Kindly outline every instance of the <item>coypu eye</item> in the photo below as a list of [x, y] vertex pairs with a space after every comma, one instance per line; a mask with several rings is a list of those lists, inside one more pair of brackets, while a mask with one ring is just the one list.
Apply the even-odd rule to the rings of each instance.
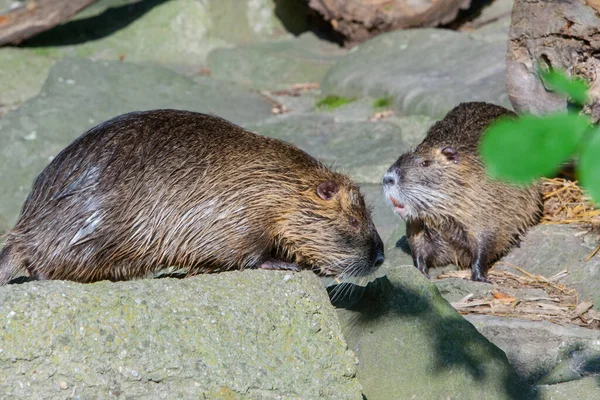
[[355, 217], [351, 216], [349, 218], [350, 225], [354, 227], [358, 227], [359, 225], [359, 221]]
[[421, 160], [420, 166], [422, 167], [426, 167], [430, 165], [431, 163], [431, 161], [429, 160], [423, 160], [422, 162]]

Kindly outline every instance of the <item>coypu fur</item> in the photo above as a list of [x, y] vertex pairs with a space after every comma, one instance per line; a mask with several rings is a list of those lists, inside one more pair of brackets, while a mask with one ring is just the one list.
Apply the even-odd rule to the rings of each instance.
[[306, 153], [287, 143], [255, 134], [218, 117], [178, 110], [156, 110], [126, 114], [107, 121], [86, 132], [60, 153], [38, 176], [24, 205], [19, 220], [9, 233], [0, 257], [0, 284], [6, 284], [19, 269], [27, 269], [34, 279], [63, 279], [84, 282], [138, 278], [166, 267], [174, 266], [189, 269], [191, 274], [249, 268], [290, 269], [306, 268], [342, 278], [371, 272], [383, 262], [383, 246], [358, 187], [346, 176], [332, 171]]
[[510, 248], [520, 243], [521, 237], [528, 228], [539, 222], [542, 210], [541, 192], [537, 184], [521, 187], [497, 180], [493, 180], [487, 176], [478, 151], [480, 139], [486, 127], [499, 117], [512, 117], [516, 114], [500, 106], [479, 102], [459, 104], [429, 130], [424, 141], [411, 151], [404, 154], [389, 168], [383, 180], [386, 199], [391, 203], [395, 212], [407, 221], [407, 237], [415, 266], [427, 276], [428, 268], [447, 265], [452, 263], [472, 270], [472, 280], [488, 282], [486, 275], [490, 265], [508, 252]]

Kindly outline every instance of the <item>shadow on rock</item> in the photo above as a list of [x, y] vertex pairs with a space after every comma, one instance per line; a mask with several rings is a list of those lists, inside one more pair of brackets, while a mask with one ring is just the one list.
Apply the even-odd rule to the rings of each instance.
[[366, 397], [370, 399], [389, 398], [426, 398], [537, 399], [536, 395], [509, 364], [505, 354], [479, 333], [474, 326], [459, 315], [439, 294], [436, 288], [424, 278], [411, 266], [388, 268], [388, 275], [369, 284], [364, 290], [362, 298], [344, 310], [338, 310], [350, 348], [356, 352], [360, 361], [358, 377], [363, 385]]
[[63, 24], [22, 43], [20, 47], [50, 47], [62, 45], [73, 45], [103, 38], [108, 36], [126, 27], [157, 6], [167, 2], [169, 0], [146, 0], [131, 4], [127, 4], [122, 6], [109, 8], [100, 14], [95, 16], [71, 21]]

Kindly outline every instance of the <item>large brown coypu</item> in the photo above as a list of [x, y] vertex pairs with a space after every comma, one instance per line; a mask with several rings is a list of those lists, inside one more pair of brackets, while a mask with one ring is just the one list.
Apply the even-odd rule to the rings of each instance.
[[539, 185], [517, 186], [488, 177], [479, 155], [479, 144], [486, 127], [500, 117], [515, 117], [515, 113], [499, 106], [480, 102], [459, 104], [430, 129], [422, 143], [413, 150], [402, 155], [389, 169], [383, 179], [385, 197], [398, 215], [407, 221], [407, 237], [415, 267], [428, 277], [428, 269], [453, 263], [464, 268], [472, 268], [471, 280], [488, 282], [487, 273], [490, 266], [520, 242], [522, 236], [528, 228], [538, 223], [542, 212], [542, 197]]
[[306, 153], [287, 143], [255, 134], [218, 117], [178, 110], [156, 110], [126, 114], [107, 121], [86, 132], [60, 153], [38, 176], [0, 255], [0, 284], [6, 284], [18, 270], [26, 269], [32, 279], [63, 279], [84, 282], [103, 280], [118, 281], [141, 277], [171, 266], [187, 269], [192, 274], [251, 268], [286, 269], [313, 269], [323, 275], [341, 278], [364, 275], [374, 271], [384, 260], [383, 246], [358, 187], [345, 175], [332, 171]]

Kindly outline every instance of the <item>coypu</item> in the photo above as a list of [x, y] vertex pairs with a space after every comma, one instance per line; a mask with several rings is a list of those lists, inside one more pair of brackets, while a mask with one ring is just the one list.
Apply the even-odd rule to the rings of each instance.
[[512, 246], [518, 246], [525, 231], [539, 221], [542, 211], [542, 199], [539, 185], [517, 186], [487, 177], [478, 149], [481, 136], [488, 125], [500, 117], [515, 117], [515, 113], [502, 107], [481, 102], [461, 103], [430, 128], [424, 140], [414, 149], [402, 155], [388, 170], [383, 179], [385, 197], [398, 215], [407, 221], [407, 238], [415, 266], [428, 278], [428, 268], [453, 264], [472, 270], [471, 280], [488, 282], [487, 273], [490, 265], [506, 254]]
[[358, 187], [345, 175], [332, 171], [309, 155], [290, 144], [252, 133], [219, 117], [179, 110], [155, 110], [120, 115], [87, 131], [61, 152], [38, 176], [0, 255], [0, 284], [6, 284], [18, 269], [25, 268], [33, 279], [64, 279], [82, 282], [135, 279], [172, 265], [187, 269], [191, 274], [250, 268], [285, 269], [310, 269], [340, 278], [369, 274], [383, 262], [383, 246]]

